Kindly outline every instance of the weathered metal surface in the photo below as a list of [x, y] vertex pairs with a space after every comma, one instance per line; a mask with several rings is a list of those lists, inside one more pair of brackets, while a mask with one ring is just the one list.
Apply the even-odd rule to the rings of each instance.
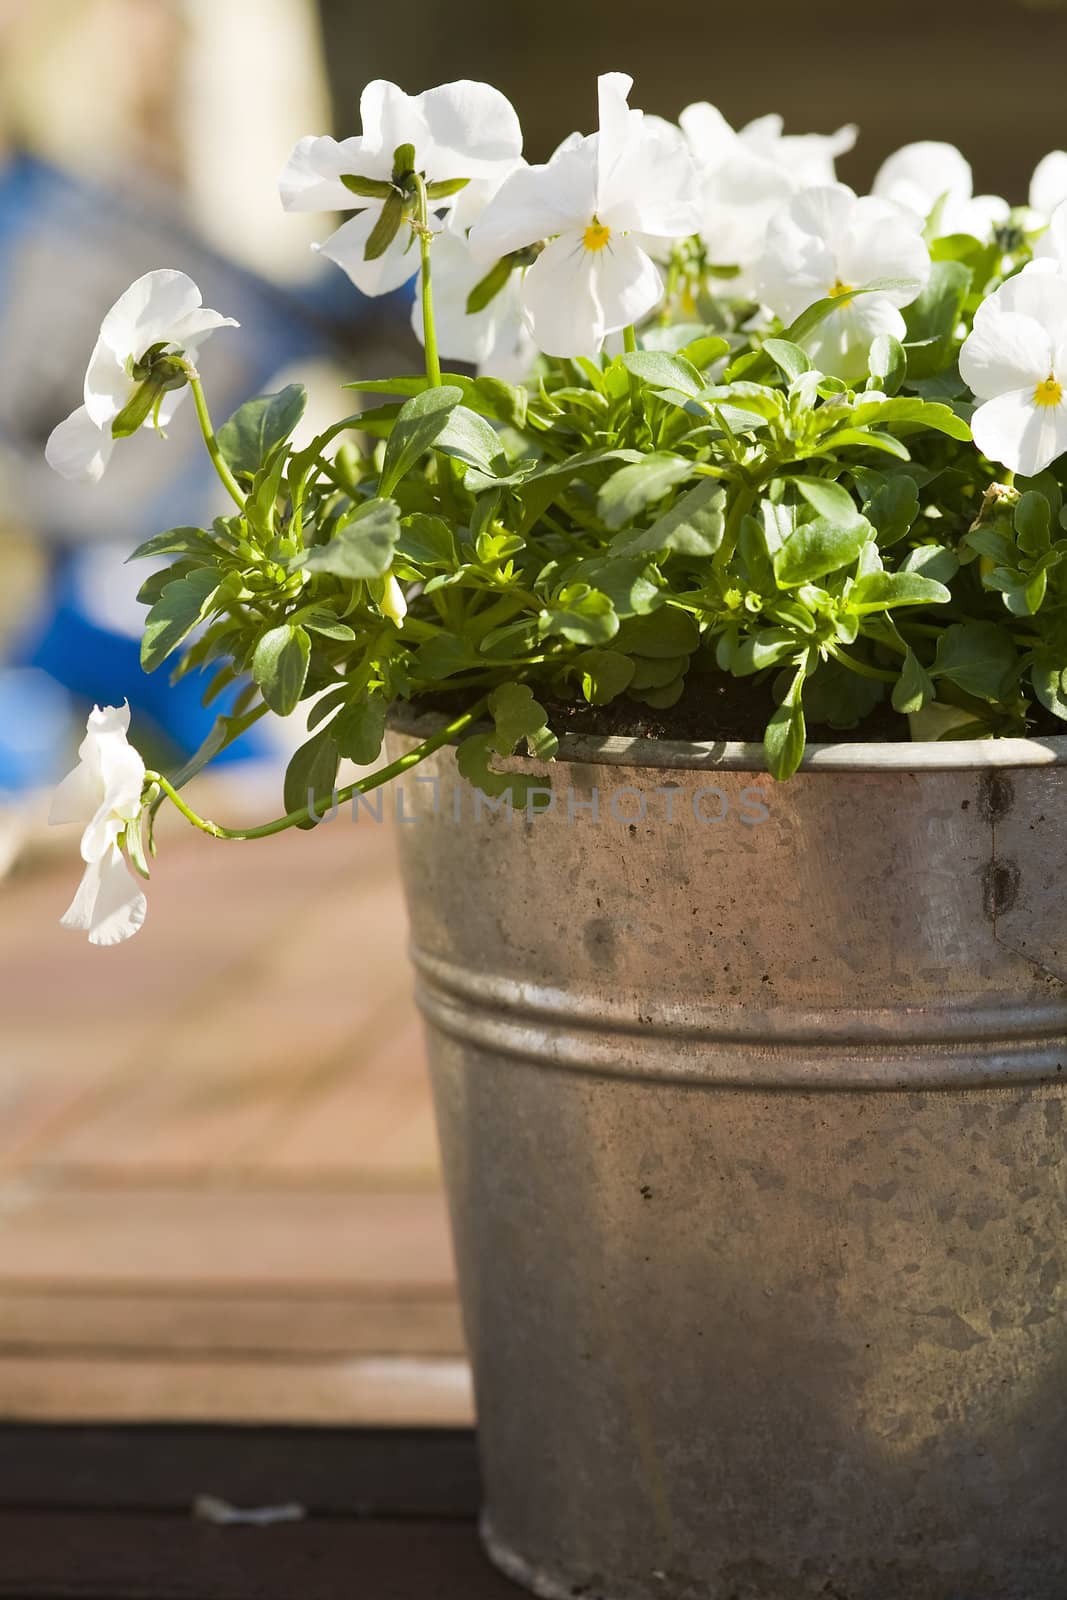
[[479, 1409], [488, 1548], [500, 1567], [543, 1595], [616, 1600], [1058, 1600], [1067, 1595], [1067, 918], [1067, 739], [1040, 745], [929, 747], [825, 752], [782, 787], [737, 748], [647, 747], [582, 743], [554, 768], [555, 809], [532, 822], [479, 810], [446, 751], [406, 783], [401, 843]]

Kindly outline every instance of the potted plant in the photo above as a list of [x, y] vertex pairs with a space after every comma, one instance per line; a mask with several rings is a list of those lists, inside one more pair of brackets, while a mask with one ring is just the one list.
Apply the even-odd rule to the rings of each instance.
[[[599, 131], [528, 167], [512, 107], [492, 88], [462, 81], [412, 98], [385, 82], [367, 87], [358, 138], [301, 140], [281, 177], [287, 207], [355, 213], [320, 247], [368, 294], [416, 281], [425, 374], [352, 386], [386, 397], [296, 447], [301, 389], [254, 398], [215, 432], [198, 375], [199, 344], [224, 323], [180, 272], [148, 274], [107, 313], [85, 382], [85, 404], [50, 439], [49, 459], [68, 475], [99, 476], [117, 438], [160, 423], [188, 388], [228, 503], [210, 528], [179, 527], [147, 540], [145, 667], [210, 672], [204, 698], [230, 696], [208, 743], [181, 775], [146, 772], [115, 707], [96, 712], [54, 814], [83, 824], [84, 880], [66, 920], [107, 945], [141, 926], [152, 826], [164, 802], [216, 838], [251, 838], [399, 796], [401, 843], [479, 1408], [489, 1554], [537, 1594], [632, 1600], [1063, 1600], [1067, 1571], [1063, 1132], [1067, 967], [1061, 887], [1067, 863], [1067, 536], [1062, 494], [1067, 415], [1067, 154], [1041, 163], [1027, 209], [973, 194], [968, 164], [950, 146], [912, 145], [888, 160], [865, 198], [834, 181], [833, 162], [854, 135], [787, 137], [774, 117], [734, 133], [710, 105], [689, 107], [676, 127], [629, 109], [630, 79], [601, 78]], [[285, 815], [259, 827], [231, 830], [197, 816], [182, 794], [190, 775], [259, 716], [300, 712], [310, 733], [285, 775]], [[337, 791], [338, 761], [375, 764], [391, 722], [389, 760]]]

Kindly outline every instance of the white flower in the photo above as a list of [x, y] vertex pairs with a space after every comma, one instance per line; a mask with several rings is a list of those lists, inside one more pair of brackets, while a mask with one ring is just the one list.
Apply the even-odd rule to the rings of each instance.
[[471, 248], [483, 271], [505, 255], [550, 240], [523, 279], [521, 294], [524, 316], [536, 345], [548, 355], [595, 356], [607, 334], [640, 320], [656, 305], [663, 293], [662, 279], [650, 252], [654, 240], [685, 238], [696, 231], [700, 217], [693, 201], [694, 176], [690, 162], [677, 143], [644, 126], [643, 116], [626, 105], [632, 79], [614, 72], [599, 78], [600, 132], [584, 138], [575, 135], [563, 143], [547, 164], [519, 169], [507, 179], [470, 233]]
[[855, 139], [855, 128], [847, 127], [832, 135], [787, 136], [782, 133], [782, 119], [774, 115], [761, 117], [735, 132], [717, 108], [704, 101], [687, 106], [679, 119], [699, 174], [702, 236], [711, 263], [740, 269], [739, 276], [725, 283], [726, 292], [750, 292], [751, 270], [762, 249], [768, 223], [776, 211], [800, 188], [834, 182], [834, 157], [850, 149]]
[[[522, 150], [522, 136], [516, 113], [504, 95], [489, 85], [462, 79], [411, 97], [391, 83], [376, 79], [364, 89], [360, 104], [362, 134], [339, 141], [327, 136], [300, 139], [279, 177], [283, 208], [290, 211], [354, 210], [358, 213], [316, 248], [343, 269], [363, 294], [380, 295], [401, 287], [418, 269], [418, 252], [411, 248], [413, 234], [403, 225], [381, 255], [367, 261], [366, 245], [382, 211], [385, 199], [354, 194], [342, 180], [346, 176], [391, 182], [396, 149], [404, 145], [414, 146], [416, 167], [429, 184], [492, 178], [514, 165]], [[430, 201], [436, 211], [452, 205], [453, 196]]]
[[1029, 192], [1029, 207], [1040, 216], [1042, 221], [1048, 219], [1061, 203], [1067, 199], [1067, 151], [1056, 150], [1049, 153], [1039, 161], [1032, 175]]
[[399, 627], [407, 614], [408, 607], [406, 597], [402, 588], [395, 576], [391, 573], [386, 576], [383, 596], [380, 605], [383, 614]]
[[1067, 272], [1067, 199], [1053, 210], [1046, 230], [1034, 244], [1033, 259], [1023, 271], [1029, 272], [1040, 271]]
[[61, 920], [64, 926], [87, 931], [91, 943], [104, 946], [123, 942], [139, 930], [145, 920], [146, 900], [123, 857], [120, 840], [128, 825], [136, 821], [140, 812], [145, 770], [140, 754], [126, 742], [130, 717], [129, 706], [94, 708], [87, 721], [87, 734], [79, 749], [80, 762], [56, 789], [49, 817], [50, 824], [75, 823], [82, 825], [81, 852], [86, 867], [74, 900]]
[[[923, 289], [930, 272], [929, 254], [916, 221], [890, 203], [873, 197], [858, 198], [847, 186], [835, 185], [803, 190], [772, 218], [756, 273], [757, 290], [764, 303], [788, 325], [810, 306], [825, 298], [840, 299], [840, 309], [832, 310], [803, 342], [815, 365], [825, 373], [856, 380], [866, 372], [870, 343], [882, 333], [904, 339], [905, 324], [899, 308], [910, 304]], [[854, 292], [882, 280], [892, 282], [893, 287], [862, 294]]]
[[[466, 242], [446, 232], [438, 236], [433, 245], [432, 272], [434, 319], [441, 356], [475, 365], [480, 373], [517, 383], [528, 376], [536, 358], [536, 349], [526, 328], [521, 301], [522, 280], [520, 271], [513, 271], [504, 285], [481, 311], [467, 313], [468, 296], [485, 275], [482, 266], [473, 258]], [[423, 337], [421, 278], [417, 285], [411, 324], [419, 339]]]
[[[180, 355], [192, 360], [211, 331], [224, 326], [238, 327], [237, 321], [203, 307], [200, 290], [185, 273], [167, 268], [150, 272], [135, 281], [106, 313], [84, 379], [84, 403], [54, 429], [46, 445], [46, 460], [64, 478], [98, 481], [106, 468], [114, 445], [112, 425], [139, 391], [153, 402], [141, 425], [148, 427], [167, 425], [184, 392], [184, 379], [176, 379], [179, 386], [164, 388], [166, 357]], [[154, 373], [134, 372], [147, 357], [154, 358]]]
[[960, 374], [982, 403], [974, 413], [971, 425], [975, 443], [986, 456], [1027, 477], [1040, 473], [1067, 450], [1067, 280], [1054, 272], [1027, 272], [1010, 279], [978, 307], [971, 333], [960, 350]]
[[922, 141], [903, 146], [884, 162], [876, 175], [872, 189], [875, 196], [894, 203], [917, 215], [923, 222], [935, 212], [934, 223], [938, 236], [968, 234], [984, 242], [991, 239], [995, 228], [1008, 220], [1011, 211], [1007, 201], [995, 195], [973, 196], [973, 171], [963, 154], [953, 145], [937, 141]]

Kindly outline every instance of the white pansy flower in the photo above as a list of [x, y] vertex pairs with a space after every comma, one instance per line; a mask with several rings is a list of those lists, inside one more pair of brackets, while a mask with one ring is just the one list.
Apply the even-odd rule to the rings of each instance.
[[[764, 303], [787, 325], [817, 301], [832, 297], [841, 303], [803, 341], [818, 370], [850, 381], [865, 375], [871, 341], [881, 333], [904, 339], [906, 329], [900, 308], [911, 303], [921, 292], [930, 274], [930, 258], [917, 221], [890, 203], [874, 197], [859, 198], [846, 186], [834, 185], [803, 190], [772, 218], [756, 273], [757, 290]], [[893, 286], [861, 294], [855, 291], [885, 281]]]
[[768, 114], [751, 121], [739, 131], [738, 137], [742, 144], [789, 173], [801, 188], [835, 182], [835, 161], [838, 156], [848, 153], [855, 145], [858, 131], [855, 125], [845, 125], [828, 135], [813, 134], [785, 135], [783, 118], [777, 114]]
[[233, 320], [203, 306], [200, 290], [184, 272], [163, 268], [146, 274], [132, 284], [106, 314], [84, 378], [84, 403], [54, 429], [46, 445], [46, 459], [53, 469], [68, 479], [99, 481], [114, 448], [113, 425], [138, 397], [147, 409], [138, 426], [166, 426], [184, 393], [185, 379], [176, 369], [172, 357], [194, 358], [205, 340], [216, 328], [239, 325]]
[[399, 627], [406, 616], [408, 608], [406, 596], [396, 577], [391, 573], [386, 576], [384, 591], [380, 606], [382, 613]]
[[740, 269], [738, 276], [725, 282], [727, 292], [751, 292], [751, 269], [761, 252], [770, 218], [799, 188], [834, 182], [834, 158], [852, 147], [856, 129], [846, 126], [833, 135], [784, 136], [782, 119], [775, 115], [758, 118], [736, 132], [717, 108], [706, 102], [693, 103], [681, 113], [680, 123], [698, 171], [701, 214], [700, 231], [711, 263]]
[[1047, 220], [1067, 197], [1067, 151], [1055, 150], [1050, 152], [1038, 162], [1031, 179], [1028, 198], [1031, 210], [1039, 214], [1041, 221]]
[[119, 843], [124, 832], [139, 816], [146, 769], [139, 753], [126, 741], [130, 717], [128, 706], [95, 708], [87, 720], [87, 733], [79, 749], [79, 763], [56, 788], [48, 821], [53, 824], [72, 823], [82, 825], [81, 854], [87, 866], [72, 904], [61, 919], [63, 926], [87, 931], [91, 944], [112, 945], [128, 939], [142, 927], [146, 912], [146, 898], [127, 866]]
[[[522, 151], [522, 135], [516, 113], [506, 97], [488, 84], [459, 80], [411, 97], [389, 81], [375, 80], [364, 89], [360, 104], [362, 134], [339, 141], [327, 136], [308, 136], [298, 141], [279, 178], [282, 206], [289, 211], [353, 210], [358, 212], [316, 249], [343, 269], [363, 294], [380, 295], [401, 287], [418, 269], [419, 259], [409, 227], [401, 226], [382, 253], [368, 260], [365, 250], [388, 197], [355, 194], [343, 181], [346, 176], [388, 185], [393, 180], [395, 151], [408, 144], [414, 148], [416, 167], [429, 185], [494, 178], [512, 167]], [[452, 205], [453, 195], [430, 200], [435, 211]]]
[[1034, 246], [1032, 261], [1024, 268], [1024, 272], [1049, 271], [1067, 273], [1067, 199], [1053, 210], [1047, 228], [1037, 240]]
[[981, 403], [970, 422], [976, 446], [989, 458], [1026, 477], [1040, 473], [1067, 450], [1067, 279], [1054, 272], [1023, 273], [1009, 280], [978, 307], [971, 333], [960, 350], [960, 374]]
[[878, 170], [872, 188], [874, 196], [892, 202], [915, 214], [924, 222], [933, 214], [937, 234], [942, 237], [954, 234], [968, 234], [984, 242], [992, 238], [995, 228], [1006, 222], [1010, 215], [1009, 202], [995, 195], [973, 196], [973, 170], [963, 154], [953, 145], [937, 141], [920, 141], [902, 147], [889, 157]]
[[[521, 302], [522, 274], [516, 269], [484, 308], [469, 314], [467, 310], [468, 297], [485, 275], [482, 265], [473, 257], [466, 241], [446, 231], [434, 239], [432, 269], [434, 319], [440, 356], [474, 365], [480, 373], [517, 383], [529, 375], [536, 358], [536, 348], [526, 328]], [[422, 307], [422, 281], [419, 277], [412, 313], [412, 327], [421, 341], [423, 334]]]
[[626, 105], [632, 79], [613, 72], [599, 78], [600, 132], [584, 138], [574, 135], [563, 143], [547, 164], [519, 169], [508, 178], [470, 233], [471, 249], [484, 271], [502, 257], [549, 240], [523, 279], [521, 295], [524, 316], [535, 343], [546, 354], [563, 357], [596, 355], [606, 335], [641, 320], [661, 299], [664, 284], [650, 252], [658, 241], [684, 238], [697, 231], [699, 215], [693, 200], [694, 176], [689, 159], [677, 143], [645, 127], [643, 116]]

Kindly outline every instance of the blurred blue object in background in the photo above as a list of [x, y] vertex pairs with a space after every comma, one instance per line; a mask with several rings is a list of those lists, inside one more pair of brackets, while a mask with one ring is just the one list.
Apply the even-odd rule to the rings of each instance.
[[[48, 470], [42, 453], [50, 428], [80, 402], [82, 375], [103, 314], [132, 280], [156, 266], [179, 266], [198, 282], [205, 303], [237, 318], [242, 327], [218, 334], [204, 353], [204, 382], [216, 426], [244, 400], [290, 380], [292, 365], [330, 364], [374, 376], [387, 348], [390, 361], [405, 340], [410, 291], [378, 301], [365, 300], [342, 274], [323, 262], [299, 287], [281, 286], [240, 268], [204, 246], [183, 220], [172, 193], [133, 175], [123, 189], [95, 187], [27, 155], [17, 155], [0, 174], [0, 331], [6, 360], [0, 399], [0, 473], [6, 506], [16, 508], [14, 536], [38, 541], [48, 552], [34, 606], [0, 632], [0, 663], [19, 669], [5, 681], [13, 698], [20, 683], [31, 686], [21, 712], [0, 719], [0, 775], [9, 790], [49, 782], [66, 770], [87, 703], [130, 703], [135, 728], [151, 729], [158, 759], [179, 762], [202, 742], [220, 708], [199, 705], [203, 681], [193, 676], [171, 687], [165, 670], [149, 677], [140, 670], [138, 650], [142, 609], [132, 598], [146, 571], [122, 565], [127, 552], [149, 535], [178, 524], [206, 525], [225, 508], [188, 400], [178, 410], [165, 445], [145, 431], [123, 445], [100, 485], [68, 484]], [[257, 727], [227, 750], [221, 760], [270, 754], [270, 738]], [[334, 419], [351, 409], [337, 379]], [[43, 686], [45, 673], [56, 689], [52, 699]]]

